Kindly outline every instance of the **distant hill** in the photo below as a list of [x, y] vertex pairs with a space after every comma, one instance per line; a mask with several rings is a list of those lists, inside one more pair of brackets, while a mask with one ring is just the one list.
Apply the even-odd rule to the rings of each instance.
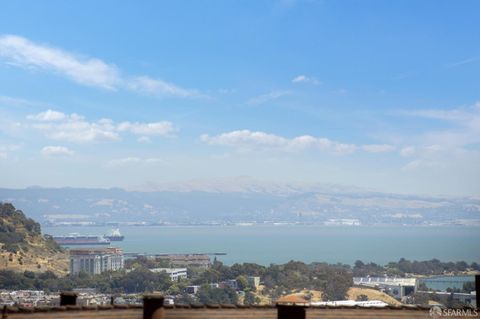
[[42, 236], [40, 224], [31, 219], [26, 217], [22, 211], [16, 209], [12, 204], [6, 203], [0, 203], [0, 269], [10, 269], [18, 271], [39, 271], [43, 272], [49, 270], [59, 274], [64, 274], [67, 270], [68, 261], [66, 253], [51, 239], [46, 239]]
[[194, 181], [185, 183], [150, 185], [139, 187], [135, 190], [126, 190], [118, 188], [103, 189], [83, 188], [53, 188], [31, 187], [23, 189], [10, 189], [0, 188], [0, 201], [11, 202], [17, 207], [28, 212], [29, 216], [43, 224], [57, 223], [105, 223], [128, 222], [167, 223], [216, 223], [261, 222], [342, 223], [338, 219], [354, 219], [365, 225], [387, 224], [392, 225], [435, 225], [442, 224], [475, 225], [480, 226], [480, 196], [463, 197], [412, 195], [385, 193], [358, 188], [324, 184], [280, 183], [259, 181], [254, 179], [239, 178], [206, 182]]

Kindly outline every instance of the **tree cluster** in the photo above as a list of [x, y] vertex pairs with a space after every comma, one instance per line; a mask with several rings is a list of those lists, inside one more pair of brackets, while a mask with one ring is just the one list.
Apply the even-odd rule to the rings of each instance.
[[452, 262], [442, 262], [437, 259], [435, 259], [424, 261], [410, 261], [402, 257], [398, 262], [391, 262], [384, 266], [373, 263], [364, 263], [361, 261], [356, 261], [353, 268], [353, 273], [354, 277], [377, 276], [385, 276], [383, 275], [404, 277], [408, 274], [417, 275], [442, 275], [448, 273], [461, 273], [468, 270], [473, 270], [480, 271], [480, 266], [474, 262], [470, 264], [464, 261]]
[[64, 277], [58, 277], [52, 272], [36, 273], [28, 271], [20, 273], [9, 270], [0, 270], [0, 289], [8, 289], [12, 290], [29, 289], [41, 290], [53, 292], [60, 291], [70, 291], [76, 288], [96, 288], [98, 292], [107, 293], [140, 293], [158, 291], [166, 291], [172, 284], [168, 275], [164, 273], [154, 273], [145, 268], [141, 268], [128, 272], [107, 272], [97, 275], [89, 275], [85, 273], [81, 273], [77, 275]]
[[238, 278], [241, 276], [260, 276], [267, 290], [271, 293], [274, 298], [289, 292], [296, 290], [320, 290], [323, 292], [322, 296], [327, 300], [339, 300], [344, 299], [348, 290], [353, 284], [352, 274], [350, 266], [341, 264], [333, 265], [325, 263], [317, 263], [307, 264], [297, 261], [291, 261], [285, 264], [278, 265], [273, 264], [267, 267], [251, 263], [235, 264], [230, 267], [226, 266], [219, 262], [214, 262], [213, 266], [208, 272], [201, 275], [201, 280], [206, 280], [210, 282], [235, 278], [237, 277], [237, 282], [241, 282]]

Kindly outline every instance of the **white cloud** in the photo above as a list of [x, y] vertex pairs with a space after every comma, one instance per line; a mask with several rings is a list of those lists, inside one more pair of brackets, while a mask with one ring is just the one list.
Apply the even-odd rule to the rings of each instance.
[[48, 109], [47, 111], [39, 113], [35, 115], [29, 115], [27, 118], [31, 120], [44, 121], [58, 121], [62, 120], [66, 118], [65, 114], [61, 112], [55, 111]]
[[299, 75], [292, 79], [292, 83], [307, 83], [315, 85], [318, 85], [322, 83], [317, 79], [315, 77], [311, 77], [304, 75]]
[[136, 135], [165, 136], [174, 131], [172, 123], [164, 121], [162, 122], [142, 123], [136, 122], [123, 122], [117, 125], [110, 119], [101, 119], [93, 122], [87, 121], [84, 117], [74, 113], [69, 115], [59, 112], [48, 110], [48, 111], [37, 114], [27, 116], [27, 118], [33, 121], [32, 127], [42, 132], [47, 138], [69, 142], [78, 143], [113, 141], [117, 141], [121, 139], [120, 133], [127, 132]]
[[447, 163], [443, 161], [436, 160], [420, 159], [416, 159], [407, 163], [402, 169], [402, 170], [407, 171], [412, 171], [430, 169], [440, 169], [445, 168], [447, 167]]
[[479, 61], [480, 59], [480, 57], [474, 57], [470, 58], [454, 62], [447, 65], [448, 68], [452, 68], [460, 66], [467, 64], [468, 64]]
[[120, 137], [111, 121], [105, 119], [94, 122], [89, 122], [75, 114], [72, 114], [64, 120], [59, 122], [37, 123], [33, 124], [32, 127], [39, 130], [44, 133], [45, 136], [51, 139], [77, 143], [99, 142], [106, 141], [115, 141], [120, 140]]
[[136, 123], [127, 122], [123, 122], [118, 125], [119, 132], [128, 131], [136, 135], [141, 135], [145, 136], [152, 135], [157, 135], [164, 136], [168, 135], [174, 131], [173, 124], [167, 121], [160, 122], [146, 123], [142, 123], [134, 122]]
[[368, 145], [364, 145], [361, 147], [364, 151], [372, 153], [380, 153], [391, 152], [395, 150], [395, 147], [391, 145], [385, 144], [370, 144]]
[[4, 35], [0, 37], [0, 57], [2, 57], [9, 63], [21, 67], [37, 69], [60, 74], [79, 84], [111, 90], [124, 89], [161, 96], [169, 96], [183, 98], [199, 98], [207, 96], [195, 90], [186, 89], [171, 83], [159, 79], [155, 79], [145, 75], [137, 76], [123, 76], [116, 66], [105, 62], [100, 59], [82, 56], [65, 51], [61, 49], [52, 47], [48, 45], [35, 43], [23, 37], [12, 35]]
[[414, 155], [416, 151], [416, 148], [413, 146], [409, 146], [402, 148], [400, 151], [400, 155], [404, 157], [409, 157]]
[[206, 98], [207, 96], [195, 90], [188, 89], [182, 88], [174, 84], [158, 79], [154, 79], [150, 77], [146, 76], [141, 76], [130, 79], [127, 83], [129, 89], [143, 93], [162, 96], [173, 96], [185, 98]]
[[411, 111], [401, 113], [411, 116], [437, 120], [453, 125], [448, 128], [429, 131], [423, 134], [421, 137], [417, 138], [421, 143], [426, 145], [433, 144], [441, 145], [447, 147], [461, 147], [480, 143], [480, 102], [478, 102], [469, 107], [448, 109], [430, 109]]
[[60, 146], [46, 146], [42, 148], [41, 153], [42, 155], [47, 157], [56, 156], [71, 156], [75, 153], [74, 152], [66, 147]]
[[314, 137], [309, 135], [305, 135], [292, 138], [287, 138], [280, 136], [259, 131], [255, 132], [248, 130], [239, 130], [223, 133], [216, 136], [212, 136], [205, 134], [200, 137], [201, 141], [210, 145], [220, 145], [232, 147], [241, 150], [266, 149], [286, 151], [290, 152], [308, 150], [308, 149], [315, 150], [326, 151], [337, 154], [349, 154], [359, 150], [376, 153], [385, 152], [393, 150], [393, 146], [387, 145], [365, 145], [361, 147], [351, 144], [339, 143], [323, 137]]
[[140, 137], [136, 140], [140, 143], [146, 144], [151, 143], [151, 141], [150, 137], [146, 136], [142, 136]]
[[275, 100], [284, 96], [290, 95], [291, 93], [290, 91], [282, 90], [276, 90], [265, 94], [255, 97], [252, 98], [247, 101], [247, 104], [252, 105], [257, 105], [265, 103], [270, 101]]
[[118, 84], [120, 80], [117, 68], [104, 62], [99, 59], [76, 56], [63, 50], [44, 45], [40, 45], [32, 42], [25, 38], [13, 35], [0, 36], [0, 55], [7, 59], [12, 63], [22, 66], [43, 69], [47, 71], [53, 71], [61, 74], [80, 84], [100, 87], [108, 89], [114, 89]]
[[[434, 144], [435, 145], [417, 146], [409, 146], [405, 147], [400, 151], [400, 155], [412, 158], [403, 166], [403, 170], [407, 171], [441, 169], [457, 169], [462, 165], [458, 163], [468, 163], [467, 166], [470, 165], [474, 158], [479, 158], [480, 154], [478, 151], [465, 149], [461, 147], [454, 147], [438, 145]], [[472, 169], [472, 173], [478, 169]]]
[[125, 157], [127, 158], [113, 159], [106, 163], [106, 166], [111, 168], [124, 166], [133, 165], [143, 165], [154, 164], [163, 163], [164, 161], [163, 159], [159, 158], [151, 158], [129, 157]]

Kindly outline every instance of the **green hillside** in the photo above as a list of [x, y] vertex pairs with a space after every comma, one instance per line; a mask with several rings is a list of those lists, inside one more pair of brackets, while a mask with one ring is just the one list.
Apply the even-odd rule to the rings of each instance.
[[50, 270], [62, 275], [67, 269], [67, 257], [65, 252], [51, 239], [46, 239], [42, 236], [40, 224], [29, 218], [21, 211], [16, 209], [12, 204], [6, 203], [0, 203], [0, 269], [10, 269], [20, 271], [43, 271]]

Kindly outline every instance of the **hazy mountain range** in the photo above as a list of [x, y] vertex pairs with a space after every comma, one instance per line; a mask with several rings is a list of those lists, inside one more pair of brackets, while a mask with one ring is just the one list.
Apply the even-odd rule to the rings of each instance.
[[0, 201], [12, 203], [31, 217], [42, 223], [77, 222], [94, 222], [98, 223], [113, 222], [182, 223], [294, 222], [309, 223], [342, 223], [342, 219], [353, 219], [362, 224], [413, 224], [426, 225], [445, 224], [480, 225], [480, 197], [419, 196], [384, 193], [358, 188], [324, 184], [290, 183], [268, 182], [242, 177], [240, 178], [211, 181], [195, 181], [173, 184], [150, 184], [127, 190], [117, 188], [105, 189], [83, 188], [53, 188], [31, 187], [23, 189], [0, 189]]

